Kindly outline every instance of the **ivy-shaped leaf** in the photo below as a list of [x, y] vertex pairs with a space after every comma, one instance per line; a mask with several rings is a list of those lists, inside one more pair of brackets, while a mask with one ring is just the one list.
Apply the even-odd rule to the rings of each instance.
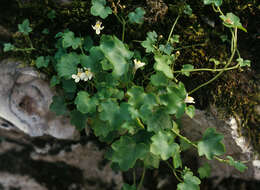
[[190, 118], [194, 118], [193, 117], [195, 114], [195, 107], [192, 105], [188, 105], [190, 106], [185, 107], [185, 112]]
[[217, 5], [217, 7], [221, 6], [222, 2], [222, 0], [203, 0], [204, 4], [206, 5], [214, 3], [216, 7]]
[[77, 89], [75, 81], [73, 79], [67, 80], [62, 79], [62, 86], [65, 92], [68, 93], [74, 93], [76, 90]]
[[192, 14], [192, 10], [190, 6], [191, 5], [186, 4], [184, 8], [184, 11], [183, 12], [189, 16], [193, 15]]
[[184, 67], [181, 69], [182, 73], [183, 74], [189, 77], [190, 75], [190, 70], [193, 70], [194, 68], [194, 66], [190, 64], [186, 64], [182, 66]]
[[157, 71], [161, 71], [165, 76], [171, 79], [173, 79], [173, 74], [170, 66], [169, 65], [173, 64], [174, 59], [173, 58], [173, 57], [166, 55], [155, 55], [154, 57], [155, 61], [156, 61], [154, 65], [154, 69]]
[[172, 132], [168, 131], [160, 131], [151, 137], [152, 143], [150, 147], [150, 152], [151, 152], [156, 155], [160, 156], [162, 160], [166, 160], [173, 156], [174, 156], [179, 149], [179, 145], [178, 144], [174, 142], [174, 136]]
[[235, 167], [235, 168], [241, 172], [244, 172], [247, 168], [248, 167], [241, 162], [237, 161], [235, 161], [231, 156], [227, 156], [227, 157], [229, 160], [228, 159], [228, 164]]
[[139, 7], [137, 8], [136, 8], [134, 12], [131, 12], [128, 14], [129, 22], [132, 23], [142, 24], [144, 20], [145, 10], [143, 8]]
[[188, 173], [187, 171], [183, 177], [184, 182], [183, 180], [183, 182], [178, 184], [177, 186], [177, 190], [200, 190], [199, 185], [201, 182], [199, 178], [195, 176], [192, 175], [194, 174], [190, 171], [188, 171]]
[[77, 93], [77, 96], [74, 102], [77, 107], [77, 110], [84, 114], [89, 113], [97, 112], [96, 111], [96, 107], [98, 104], [98, 100], [94, 97], [90, 98], [89, 94], [88, 93], [84, 91], [81, 91]]
[[173, 46], [169, 43], [165, 44], [167, 45], [162, 45], [164, 44], [159, 45], [159, 50], [163, 52], [168, 55], [172, 55], [171, 54], [174, 49]]
[[146, 53], [149, 53], [154, 51], [154, 46], [157, 41], [157, 36], [158, 36], [156, 32], [154, 31], [152, 32], [148, 32], [147, 35], [146, 40], [141, 43], [142, 46], [146, 49]]
[[64, 77], [66, 79], [70, 79], [73, 74], [77, 74], [77, 66], [80, 62], [80, 56], [75, 53], [70, 53], [62, 56], [57, 65], [58, 76], [60, 77]]
[[50, 104], [50, 109], [51, 111], [56, 113], [56, 115], [64, 115], [67, 111], [67, 109], [64, 97], [58, 96], [53, 96], [51, 106]]
[[129, 169], [134, 167], [136, 160], [145, 156], [145, 155], [149, 150], [148, 146], [146, 144], [142, 143], [136, 143], [136, 142], [133, 138], [126, 136], [121, 136], [120, 140], [115, 141], [112, 145], [112, 149], [113, 151], [109, 159], [113, 162], [118, 164], [120, 168], [122, 171], [126, 171]]
[[67, 31], [63, 33], [62, 38], [62, 43], [64, 48], [72, 47], [73, 50], [74, 48], [74, 50], [78, 48], [79, 46], [80, 48], [81, 43], [81, 39], [77, 37], [75, 37], [73, 32], [71, 31]]
[[184, 93], [186, 93], [185, 89], [182, 83], [178, 84], [180, 85], [175, 85], [167, 87], [167, 92], [162, 94], [159, 96], [161, 104], [165, 106], [168, 114], [176, 114], [176, 117], [179, 118], [184, 114], [185, 110], [185, 105], [184, 101], [185, 95]]
[[225, 152], [225, 148], [223, 143], [221, 142], [224, 137], [222, 134], [217, 133], [215, 128], [208, 128], [205, 132], [201, 141], [199, 141], [198, 146], [198, 150], [199, 156], [205, 155], [207, 159], [211, 160], [212, 158], [213, 160], [214, 156], [219, 156], [224, 154]]
[[240, 67], [245, 67], [246, 66], [250, 67], [251, 65], [251, 61], [249, 60], [245, 60], [242, 58], [238, 58], [236, 61], [239, 63]]
[[85, 129], [88, 116], [85, 114], [83, 114], [77, 110], [74, 110], [70, 112], [70, 116], [71, 120], [70, 121], [72, 125], [75, 125], [78, 130], [82, 130]]
[[104, 55], [107, 59], [113, 66], [113, 70], [112, 74], [116, 77], [119, 77], [126, 73], [127, 73], [129, 65], [128, 61], [132, 58], [133, 54], [123, 43], [123, 42], [118, 39], [117, 37], [113, 36], [104, 35], [101, 37], [100, 48]]
[[50, 87], [53, 87], [60, 83], [60, 79], [57, 77], [59, 76], [53, 75], [50, 82]]
[[223, 21], [223, 23], [226, 27], [231, 28], [236, 28], [236, 27], [246, 32], [248, 31], [242, 26], [242, 23], [241, 25], [240, 21], [239, 17], [238, 17], [232, 13], [227, 13], [225, 17], [225, 15], [220, 15], [220, 17]]
[[19, 32], [23, 33], [25, 35], [29, 35], [30, 32], [32, 32], [32, 28], [30, 26], [29, 20], [27, 19], [25, 19], [22, 24], [18, 24], [18, 28]]
[[47, 68], [45, 67], [48, 67], [50, 60], [51, 59], [47, 56], [48, 57], [41, 56], [37, 58], [36, 61], [36, 66], [38, 69], [43, 67]]
[[210, 165], [206, 162], [203, 166], [198, 169], [198, 172], [201, 179], [205, 178], [210, 177], [211, 169]]
[[99, 16], [103, 19], [105, 19], [108, 15], [112, 13], [112, 11], [110, 7], [106, 6], [106, 0], [92, 0], [91, 3], [92, 3], [91, 10], [91, 14], [94, 16]]
[[130, 186], [129, 184], [124, 184], [122, 188], [122, 190], [136, 190], [136, 189], [135, 185]]
[[13, 44], [9, 43], [4, 43], [4, 46], [3, 51], [6, 52], [10, 51], [15, 50], [15, 46]]
[[152, 75], [151, 76], [150, 81], [151, 79], [151, 83], [155, 86], [167, 86], [168, 84], [168, 78], [161, 72], [156, 72], [156, 74]]

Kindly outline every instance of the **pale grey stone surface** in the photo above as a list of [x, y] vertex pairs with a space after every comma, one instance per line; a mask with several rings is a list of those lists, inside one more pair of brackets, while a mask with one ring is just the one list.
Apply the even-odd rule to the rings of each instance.
[[0, 63], [1, 68], [0, 73], [0, 118], [12, 124], [13, 128], [17, 128], [27, 134], [33, 137], [38, 136], [49, 135], [59, 139], [75, 139], [79, 137], [79, 134], [75, 127], [70, 124], [69, 118], [62, 116], [57, 117], [54, 113], [49, 110], [49, 107], [52, 101], [52, 97], [55, 93], [50, 88], [48, 83], [44, 78], [44, 76], [33, 69], [28, 67], [21, 67], [21, 63], [11, 60], [5, 60]]

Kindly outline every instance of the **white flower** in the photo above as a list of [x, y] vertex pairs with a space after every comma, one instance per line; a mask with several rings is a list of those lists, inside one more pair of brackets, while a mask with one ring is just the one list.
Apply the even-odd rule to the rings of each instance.
[[134, 72], [139, 68], [143, 67], [145, 64], [146, 63], [139, 61], [141, 60], [134, 59]]
[[77, 84], [79, 82], [81, 78], [80, 77], [83, 72], [84, 71], [80, 68], [78, 68], [78, 73], [77, 74], [73, 74], [72, 77], [75, 81]]
[[93, 76], [93, 74], [90, 69], [91, 68], [84, 68], [84, 72], [80, 75], [80, 79], [86, 81], [91, 80]]
[[194, 98], [190, 96], [189, 97], [187, 93], [185, 100], [183, 101], [186, 103], [195, 103]]
[[94, 27], [92, 24], [92, 27], [96, 32], [97, 35], [99, 35], [101, 30], [105, 29], [103, 28], [105, 27], [100, 25], [102, 25], [102, 22], [101, 21], [97, 21]]

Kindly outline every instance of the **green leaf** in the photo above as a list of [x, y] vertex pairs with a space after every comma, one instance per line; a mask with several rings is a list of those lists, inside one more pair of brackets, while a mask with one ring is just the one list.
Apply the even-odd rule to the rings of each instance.
[[49, 13], [47, 15], [48, 18], [52, 20], [56, 18], [56, 11], [54, 10], [53, 10], [49, 11]]
[[46, 67], [44, 68], [48, 67], [50, 60], [50, 58], [48, 57], [41, 56], [37, 58], [36, 61], [36, 66], [38, 69], [44, 67]]
[[159, 156], [154, 154], [150, 152], [149, 152], [144, 156], [145, 157], [140, 159], [143, 160], [144, 164], [145, 167], [150, 168], [159, 168], [160, 158]]
[[238, 58], [236, 61], [239, 63], [240, 67], [245, 67], [246, 66], [250, 67], [251, 65], [251, 61], [249, 60], [243, 60], [243, 58]]
[[132, 88], [127, 91], [127, 95], [129, 96], [128, 103], [132, 105], [137, 109], [139, 109], [143, 103], [144, 101], [144, 97], [145, 99], [146, 93], [144, 91], [143, 87], [137, 86], [133, 86]]
[[187, 171], [183, 177], [184, 182], [183, 180], [183, 182], [178, 184], [177, 186], [177, 190], [200, 190], [199, 185], [201, 182], [199, 178], [195, 176], [192, 175], [194, 174], [190, 171], [188, 171], [188, 173]]
[[204, 4], [206, 5], [214, 3], [216, 7], [217, 5], [217, 7], [221, 6], [222, 2], [222, 0], [203, 0]]
[[77, 110], [84, 114], [89, 113], [97, 112], [96, 111], [96, 106], [98, 105], [98, 101], [96, 98], [92, 97], [91, 99], [88, 93], [84, 91], [81, 91], [77, 93], [77, 96], [74, 102], [77, 107]]
[[42, 34], [48, 35], [50, 33], [48, 29], [46, 28], [45, 27], [42, 31]]
[[[152, 131], [157, 133], [159, 131], [163, 129], [168, 129], [172, 127], [171, 118], [163, 108], [158, 108], [152, 111], [148, 109], [144, 110], [143, 111], [143, 106], [142, 109], [140, 111], [142, 114], [142, 116], [141, 116], [143, 119], [147, 124], [147, 131]], [[148, 112], [145, 117], [143, 117], [146, 110], [146, 112]]]
[[137, 8], [136, 8], [134, 12], [130, 12], [128, 15], [128, 16], [130, 23], [133, 23], [142, 24], [144, 20], [145, 10], [143, 8], [139, 7]]
[[155, 86], [167, 86], [168, 84], [168, 80], [166, 76], [161, 72], [156, 72], [156, 74], [152, 75], [151, 78], [151, 83]]
[[107, 121], [103, 121], [97, 118], [94, 118], [92, 123], [91, 126], [93, 128], [95, 135], [95, 136], [100, 137], [107, 137], [110, 133], [111, 132], [115, 129], [111, 126], [109, 124]]
[[159, 46], [159, 50], [163, 52], [168, 55], [172, 55], [171, 54], [174, 49], [171, 44], [167, 43], [166, 45], [162, 45], [162, 44]]
[[210, 165], [206, 162], [203, 166], [198, 169], [198, 172], [201, 179], [210, 177], [211, 169]]
[[173, 61], [173, 57], [166, 55], [155, 55], [154, 57], [155, 61], [156, 61], [154, 65], [154, 69], [157, 71], [161, 71], [165, 76], [171, 79], [173, 79], [173, 74], [170, 66], [168, 66], [172, 64], [174, 60]]
[[92, 36], [86, 36], [84, 39], [83, 44], [83, 48], [85, 51], [89, 51], [92, 47], [94, 43], [91, 37]]
[[180, 85], [176, 85], [167, 87], [167, 92], [159, 96], [161, 104], [165, 106], [168, 114], [176, 114], [176, 117], [179, 118], [184, 114], [185, 110], [185, 105], [184, 101], [185, 95], [185, 89], [182, 83], [178, 84]]
[[70, 31], [67, 31], [63, 33], [62, 38], [62, 43], [64, 48], [72, 47], [73, 50], [74, 48], [74, 50], [81, 46], [81, 39], [79, 38], [74, 36], [74, 33]]
[[122, 186], [122, 190], [137, 190], [135, 186], [135, 185], [130, 186], [130, 185], [124, 183], [123, 188]]
[[91, 14], [94, 16], [99, 16], [103, 19], [105, 19], [108, 15], [112, 13], [112, 11], [110, 7], [106, 6], [106, 0], [92, 0], [91, 3], [92, 3], [91, 10]]
[[241, 172], [244, 172], [247, 168], [248, 167], [241, 162], [237, 161], [235, 161], [231, 156], [227, 156], [227, 157], [229, 160], [228, 159], [228, 164], [231, 166], [233, 166], [238, 170]]
[[190, 76], [190, 70], [193, 70], [194, 68], [194, 66], [190, 64], [187, 64], [183, 65], [183, 67], [181, 71], [184, 71], [181, 73], [187, 76]]
[[221, 143], [221, 141], [224, 137], [222, 134], [216, 133], [216, 129], [214, 128], [208, 128], [205, 132], [201, 141], [199, 141], [198, 146], [198, 150], [199, 156], [205, 155], [207, 159], [211, 160], [212, 158], [213, 160], [214, 156], [219, 156], [224, 154], [225, 152], [225, 148], [223, 143]]
[[25, 19], [22, 24], [18, 24], [18, 28], [19, 32], [23, 33], [25, 35], [29, 35], [30, 32], [32, 32], [32, 28], [30, 26], [29, 20], [27, 19]]
[[74, 81], [75, 80], [69, 79], [71, 80], [62, 80], [62, 86], [65, 92], [68, 93], [74, 93], [76, 90], [77, 89], [76, 84]]
[[89, 51], [89, 56], [85, 55], [81, 55], [80, 58], [80, 63], [82, 66], [83, 67], [90, 68], [92, 72], [96, 74], [102, 71], [102, 66], [100, 62], [104, 57], [104, 56], [100, 48], [101, 47], [93, 46]]
[[53, 87], [60, 83], [60, 79], [57, 77], [59, 76], [53, 75], [50, 82], [50, 87]]
[[53, 96], [51, 106], [50, 104], [50, 109], [51, 111], [56, 113], [56, 115], [64, 115], [67, 111], [67, 109], [64, 97], [58, 96]]
[[141, 43], [142, 46], [146, 49], [146, 53], [149, 53], [154, 51], [154, 47], [153, 47], [157, 41], [157, 36], [158, 36], [156, 32], [154, 31], [152, 32], [148, 32], [147, 35], [146, 40]]
[[189, 107], [185, 107], [185, 113], [191, 118], [193, 118], [195, 114], [195, 107], [192, 105], [187, 106]]
[[173, 159], [173, 164], [175, 169], [181, 167], [182, 167], [182, 162], [180, 154], [180, 148], [178, 145], [178, 147], [174, 154]]
[[150, 147], [150, 152], [151, 152], [156, 155], [160, 156], [162, 160], [166, 160], [173, 156], [174, 156], [179, 149], [179, 145], [178, 144], [174, 142], [174, 135], [169, 131], [160, 131], [151, 137], [152, 143]]
[[192, 15], [192, 10], [190, 6], [191, 5], [186, 4], [184, 9], [184, 13], [190, 16]]
[[15, 50], [15, 46], [13, 44], [9, 43], [4, 43], [4, 46], [3, 51], [6, 52], [10, 51]]
[[70, 119], [71, 124], [76, 126], [78, 130], [81, 130], [85, 129], [86, 125], [87, 119], [88, 118], [86, 114], [82, 114], [82, 113], [76, 110], [74, 110], [70, 112], [70, 116], [71, 120]]
[[115, 141], [112, 145], [112, 147], [113, 151], [111, 156], [109, 159], [114, 163], [115, 163], [119, 164], [120, 168], [122, 171], [126, 171], [129, 169], [134, 167], [136, 160], [143, 157], [149, 150], [148, 146], [146, 144], [142, 143], [136, 143], [136, 142], [133, 138], [126, 136], [121, 136], [120, 140]]
[[117, 37], [113, 36], [104, 35], [101, 37], [100, 48], [101, 50], [107, 59], [113, 66], [113, 70], [112, 74], [117, 77], [119, 77], [126, 73], [127, 73], [129, 65], [128, 61], [132, 58], [133, 54], [123, 43], [123, 42], [118, 39]]
[[179, 43], [179, 40], [180, 36], [176, 34], [175, 36], [174, 34], [172, 38], [170, 38], [170, 42], [171, 44], [178, 43]]
[[71, 79], [71, 77], [73, 74], [77, 74], [77, 66], [80, 62], [80, 56], [75, 53], [70, 53], [62, 56], [57, 65], [58, 76], [60, 77], [64, 77], [66, 79]]
[[100, 104], [99, 110], [101, 111], [100, 115], [100, 119], [104, 121], [108, 121], [111, 126], [115, 127], [119, 127], [123, 122], [124, 115], [122, 118], [122, 115], [120, 113], [120, 108], [117, 102], [111, 99], [108, 99]]
[[242, 23], [241, 25], [240, 21], [239, 17], [238, 17], [232, 13], [227, 13], [225, 17], [225, 15], [220, 15], [220, 18], [224, 21], [223, 23], [226, 27], [231, 28], [236, 28], [236, 27], [246, 32], [248, 31], [242, 26]]

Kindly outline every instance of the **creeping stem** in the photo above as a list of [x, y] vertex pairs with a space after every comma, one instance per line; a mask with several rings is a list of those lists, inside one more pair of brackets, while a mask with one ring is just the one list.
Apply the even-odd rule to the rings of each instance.
[[221, 71], [214, 77], [210, 80], [200, 85], [188, 93], [188, 94], [192, 94], [193, 93], [199, 89], [209, 84], [217, 79], [228, 67], [231, 63], [233, 59], [236, 52], [237, 46], [237, 26], [234, 30], [234, 34], [232, 31], [233, 45], [233, 50], [231, 56], [228, 61], [228, 62], [222, 70], [223, 71]]
[[179, 17], [180, 19], [180, 14], [179, 14], [176, 19], [172, 26], [170, 33], [168, 37], [167, 43], [168, 42], [169, 42], [171, 37], [176, 24], [177, 24]]

